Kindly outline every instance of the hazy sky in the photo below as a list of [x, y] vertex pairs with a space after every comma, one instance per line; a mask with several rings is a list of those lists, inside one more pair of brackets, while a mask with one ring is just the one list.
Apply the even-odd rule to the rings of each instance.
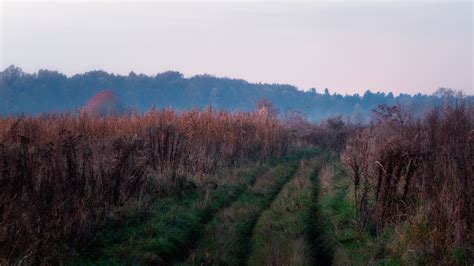
[[440, 86], [462, 89], [469, 94], [474, 94], [473, 73], [473, 2], [376, 2], [254, 3], [204, 3], [124, 2], [120, 3], [100, 2], [7, 2], [0, 0], [1, 29], [0, 42], [0, 66], [3, 69], [12, 63], [30, 73], [42, 68], [57, 70], [70, 75], [96, 69], [127, 75], [132, 70], [137, 73], [154, 74], [168, 70], [182, 71], [186, 76], [205, 73], [244, 79], [254, 82], [285, 83], [296, 85], [301, 89], [315, 87], [320, 91], [325, 88], [343, 93], [364, 92], [367, 88], [374, 91], [413, 92], [431, 93]]

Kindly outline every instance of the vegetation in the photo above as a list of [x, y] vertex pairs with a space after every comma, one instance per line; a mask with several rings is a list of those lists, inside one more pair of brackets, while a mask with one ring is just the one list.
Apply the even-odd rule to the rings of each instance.
[[318, 156], [317, 159], [303, 160], [300, 163], [299, 169], [291, 181], [285, 185], [269, 208], [263, 212], [256, 225], [253, 231], [252, 238], [252, 251], [248, 261], [248, 265], [312, 265], [311, 249], [306, 242], [306, 226], [305, 222], [312, 202], [310, 190], [311, 186], [309, 176], [311, 172], [320, 159]]
[[311, 203], [309, 206], [309, 212], [306, 219], [307, 233], [307, 240], [311, 250], [312, 260], [313, 264], [322, 265], [331, 265], [333, 260], [333, 252], [332, 243], [329, 241], [326, 230], [323, 226], [326, 217], [323, 216], [320, 200], [321, 185], [320, 174], [321, 168], [326, 162], [328, 155], [326, 155], [315, 170], [311, 173], [310, 178], [312, 183], [311, 192]]
[[313, 124], [296, 113], [279, 118], [272, 102], [261, 99], [257, 105], [260, 111], [231, 113], [212, 109], [177, 112], [170, 109], [152, 110], [141, 115], [131, 112], [115, 112], [123, 107], [111, 90], [96, 95], [79, 113], [18, 117], [0, 117], [0, 264], [144, 265], [150, 264], [179, 265], [412, 265], [468, 265], [473, 263], [473, 201], [474, 107], [461, 97], [452, 103], [452, 94], [443, 98], [444, 108], [435, 108], [421, 116], [416, 116], [400, 106], [378, 105], [368, 124], [348, 123], [341, 115]]
[[460, 100], [453, 106], [446, 106], [443, 110], [435, 109], [419, 119], [414, 119], [397, 106], [391, 107], [381, 105], [374, 113], [374, 122], [370, 125], [354, 132], [347, 142], [347, 146], [343, 154], [344, 163], [348, 168], [352, 181], [352, 200], [356, 213], [357, 231], [368, 232], [378, 241], [387, 240], [381, 247], [385, 259], [405, 264], [409, 263], [424, 264], [466, 264], [469, 256], [472, 260], [473, 220], [472, 198], [474, 185], [473, 158], [474, 109]]
[[249, 244], [252, 230], [259, 216], [265, 210], [287, 181], [293, 176], [297, 169], [299, 156], [295, 157], [289, 158], [287, 162], [281, 163], [265, 174], [256, 179], [254, 183], [231, 205], [227, 208], [220, 210], [214, 219], [208, 224], [204, 230], [203, 237], [197, 242], [196, 246], [184, 264], [203, 264], [207, 265], [212, 264], [239, 265], [243, 264], [250, 248]]
[[[351, 119], [354, 123], [367, 122], [373, 108], [380, 104], [408, 106], [413, 114], [419, 115], [435, 106], [440, 106], [444, 104], [442, 96], [451, 90], [443, 89], [430, 96], [419, 94], [414, 95], [402, 94], [396, 96], [391, 93], [376, 93], [367, 91], [362, 95], [357, 94], [344, 96], [336, 93], [330, 93], [328, 89], [321, 88], [302, 91], [291, 85], [279, 84], [253, 84], [242, 80], [226, 78], [219, 78], [208, 75], [202, 75], [186, 78], [181, 73], [171, 71], [149, 76], [132, 72], [127, 76], [111, 74], [103, 71], [93, 71], [68, 77], [56, 71], [42, 70], [32, 74], [26, 73], [17, 67], [11, 66], [0, 72], [0, 114], [6, 115], [15, 114], [26, 114], [33, 115], [44, 113], [95, 109], [94, 103], [99, 98], [105, 98], [103, 91], [114, 93], [114, 97], [107, 97], [123, 108], [140, 112], [145, 112], [152, 108], [172, 108], [178, 111], [190, 110], [194, 108], [202, 109], [211, 106], [217, 110], [238, 111], [255, 111], [255, 101], [264, 98], [273, 102], [283, 116], [298, 112], [305, 115], [312, 121], [318, 121], [332, 116], [341, 115]], [[474, 96], [465, 98], [470, 103], [474, 103]], [[454, 102], [455, 98], [451, 96], [449, 101]]]
[[204, 178], [190, 181], [190, 177], [215, 174], [220, 170], [285, 155], [288, 149], [289, 132], [286, 126], [274, 118], [253, 113], [231, 114], [209, 110], [202, 112], [195, 111], [178, 114], [171, 110], [151, 111], [141, 116], [113, 117], [57, 115], [37, 117], [0, 118], [0, 215], [0, 257], [13, 261], [48, 262], [65, 259], [74, 253], [92, 237], [105, 218], [122, 209], [128, 209], [127, 205], [148, 207], [156, 197], [163, 198], [184, 195], [188, 186], [204, 187], [209, 180]]
[[354, 202], [350, 192], [351, 181], [344, 168], [336, 159], [332, 159], [329, 163], [324, 166], [319, 176], [319, 180], [321, 180], [320, 209], [322, 218], [321, 229], [326, 233], [326, 245], [331, 247], [333, 254], [332, 258], [334, 265], [365, 265], [377, 262], [385, 256], [382, 243], [378, 242], [376, 237], [367, 230], [359, 230], [357, 223], [358, 217], [356, 211]]
[[147, 218], [140, 222], [132, 224], [123, 224], [118, 228], [106, 227], [106, 231], [102, 231], [99, 238], [94, 239], [95, 244], [87, 247], [81, 258], [74, 263], [80, 265], [87, 264], [106, 265], [123, 263], [130, 264], [170, 263], [186, 254], [184, 250], [191, 248], [192, 242], [197, 238], [205, 223], [209, 221], [218, 210], [228, 205], [242, 193], [247, 183], [253, 180], [268, 167], [261, 166], [236, 174], [239, 178], [238, 182], [230, 183], [228, 177], [222, 175], [218, 188], [206, 188], [204, 192], [202, 189], [191, 188], [182, 196], [176, 196], [160, 200], [156, 202]]

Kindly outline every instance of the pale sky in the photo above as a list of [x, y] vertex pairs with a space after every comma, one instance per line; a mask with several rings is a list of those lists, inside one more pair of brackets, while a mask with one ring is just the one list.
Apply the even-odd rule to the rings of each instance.
[[0, 66], [2, 70], [13, 63], [27, 72], [35, 72], [42, 68], [60, 71], [68, 75], [99, 69], [114, 73], [127, 74], [131, 71], [152, 75], [169, 70], [179, 71], [188, 76], [205, 73], [220, 76], [245, 79], [251, 82], [282, 83], [292, 84], [304, 90], [314, 87], [321, 91], [325, 88], [342, 93], [362, 93], [366, 90], [417, 93], [431, 93], [441, 86], [464, 90], [467, 94], [474, 94], [473, 73], [473, 2], [355, 2], [239, 2], [227, 3], [205, 2], [174, 3], [158, 2], [64, 2], [7, 2], [0, 0]]

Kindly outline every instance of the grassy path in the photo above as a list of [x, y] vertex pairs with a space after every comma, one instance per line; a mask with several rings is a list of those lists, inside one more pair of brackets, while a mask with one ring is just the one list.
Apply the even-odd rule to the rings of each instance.
[[[246, 265], [249, 261], [249, 256], [255, 248], [252, 241], [252, 237], [254, 229], [262, 214], [267, 212], [268, 209], [275, 204], [274, 200], [283, 193], [293, 194], [292, 190], [296, 187], [302, 188], [309, 184], [308, 178], [305, 181], [303, 171], [309, 171], [305, 162], [300, 167], [300, 161], [315, 157], [321, 153], [321, 150], [315, 149], [309, 149], [298, 153], [291, 157], [275, 163], [275, 167], [266, 174], [257, 178], [255, 184], [239, 196], [239, 198], [227, 208], [220, 210], [211, 222], [205, 227], [203, 236], [195, 245], [195, 249], [191, 251], [190, 255], [185, 262], [178, 263], [181, 265]], [[304, 215], [302, 211], [301, 216], [296, 216], [296, 220], [302, 223]], [[303, 202], [295, 202], [295, 211]], [[304, 246], [304, 239], [295, 240]], [[293, 178], [297, 172], [301, 176]], [[292, 186], [287, 184], [291, 180]], [[306, 170], [298, 170], [302, 168]], [[307, 194], [309, 198], [309, 192]]]
[[258, 178], [253, 186], [242, 194], [232, 205], [227, 208], [220, 210], [214, 219], [205, 227], [204, 236], [196, 245], [196, 249], [192, 251], [188, 259], [182, 265], [241, 265], [245, 263], [245, 259], [250, 249], [249, 242], [253, 228], [260, 215], [271, 203], [274, 198], [289, 179], [293, 176], [297, 169], [298, 165], [297, 159], [278, 165], [266, 174]]
[[333, 254], [332, 246], [328, 238], [324, 225], [324, 221], [320, 201], [321, 169], [327, 162], [330, 154], [322, 150], [319, 155], [311, 160], [303, 160], [296, 175], [281, 191], [269, 209], [262, 214], [253, 232], [252, 241], [252, 252], [247, 261], [247, 265], [331, 265]]
[[[117, 226], [107, 226], [100, 232], [87, 250], [83, 251], [71, 264], [76, 265], [168, 265], [172, 264], [195, 265], [247, 265], [253, 247], [252, 234], [260, 217], [271, 206], [276, 206], [275, 198], [284, 195], [288, 195], [278, 201], [281, 207], [286, 206], [298, 214], [293, 216], [283, 212], [282, 223], [291, 223], [290, 231], [296, 231], [293, 245], [296, 251], [298, 245], [305, 246], [301, 231], [303, 218], [305, 211], [300, 207], [306, 205], [306, 200], [311, 200], [311, 190], [307, 188], [309, 183], [308, 177], [309, 167], [306, 162], [300, 165], [300, 161], [312, 158], [322, 152], [316, 149], [308, 149], [296, 153], [291, 156], [269, 162], [237, 178], [230, 178], [231, 182], [224, 178], [217, 178], [219, 185], [214, 189], [205, 192], [198, 188], [191, 189], [180, 196], [174, 196], [157, 200], [146, 217], [131, 217], [130, 222], [123, 222]], [[282, 204], [289, 199], [292, 203], [290, 205]], [[282, 239], [283, 243], [288, 237], [284, 234]], [[299, 168], [298, 175], [292, 179]], [[291, 180], [291, 185], [287, 184]]]
[[248, 261], [248, 265], [311, 265], [311, 252], [310, 248], [305, 240], [305, 217], [308, 213], [311, 202], [311, 182], [309, 176], [317, 161], [313, 160], [301, 160], [298, 172], [290, 182], [286, 184], [270, 207], [262, 213], [253, 231], [252, 242], [252, 251]]
[[312, 264], [317, 265], [332, 265], [333, 261], [333, 247], [325, 225], [327, 217], [323, 213], [324, 209], [321, 205], [321, 187], [325, 182], [321, 171], [327, 164], [328, 154], [323, 162], [321, 160], [321, 165], [311, 173], [310, 178], [312, 184], [311, 189], [311, 204], [310, 204], [306, 222], [307, 226], [306, 237], [308, 244], [311, 248]]

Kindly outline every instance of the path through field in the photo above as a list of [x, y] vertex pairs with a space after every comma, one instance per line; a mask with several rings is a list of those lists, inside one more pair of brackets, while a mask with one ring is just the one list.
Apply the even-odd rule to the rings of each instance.
[[222, 184], [210, 193], [201, 193], [197, 191], [191, 191], [183, 196], [158, 201], [148, 217], [100, 234], [93, 248], [73, 264], [90, 264], [99, 265], [122, 264], [145, 265], [153, 264], [176, 265], [311, 265], [320, 259], [316, 254], [320, 251], [314, 242], [318, 239], [318, 232], [312, 223], [319, 221], [318, 212], [315, 208], [318, 186], [318, 179], [311, 177], [317, 176], [326, 156], [326, 152], [314, 149], [307, 150], [257, 169], [247, 176], [243, 182], [234, 184]]
[[311, 256], [311, 248], [306, 241], [305, 232], [306, 226], [305, 221], [308, 214], [311, 203], [311, 182], [309, 177], [311, 172], [317, 163], [315, 160], [301, 160], [298, 171], [291, 180], [283, 188], [269, 208], [264, 211], [260, 217], [253, 231], [252, 238], [252, 251], [248, 260], [248, 265], [310, 265], [312, 261]]

